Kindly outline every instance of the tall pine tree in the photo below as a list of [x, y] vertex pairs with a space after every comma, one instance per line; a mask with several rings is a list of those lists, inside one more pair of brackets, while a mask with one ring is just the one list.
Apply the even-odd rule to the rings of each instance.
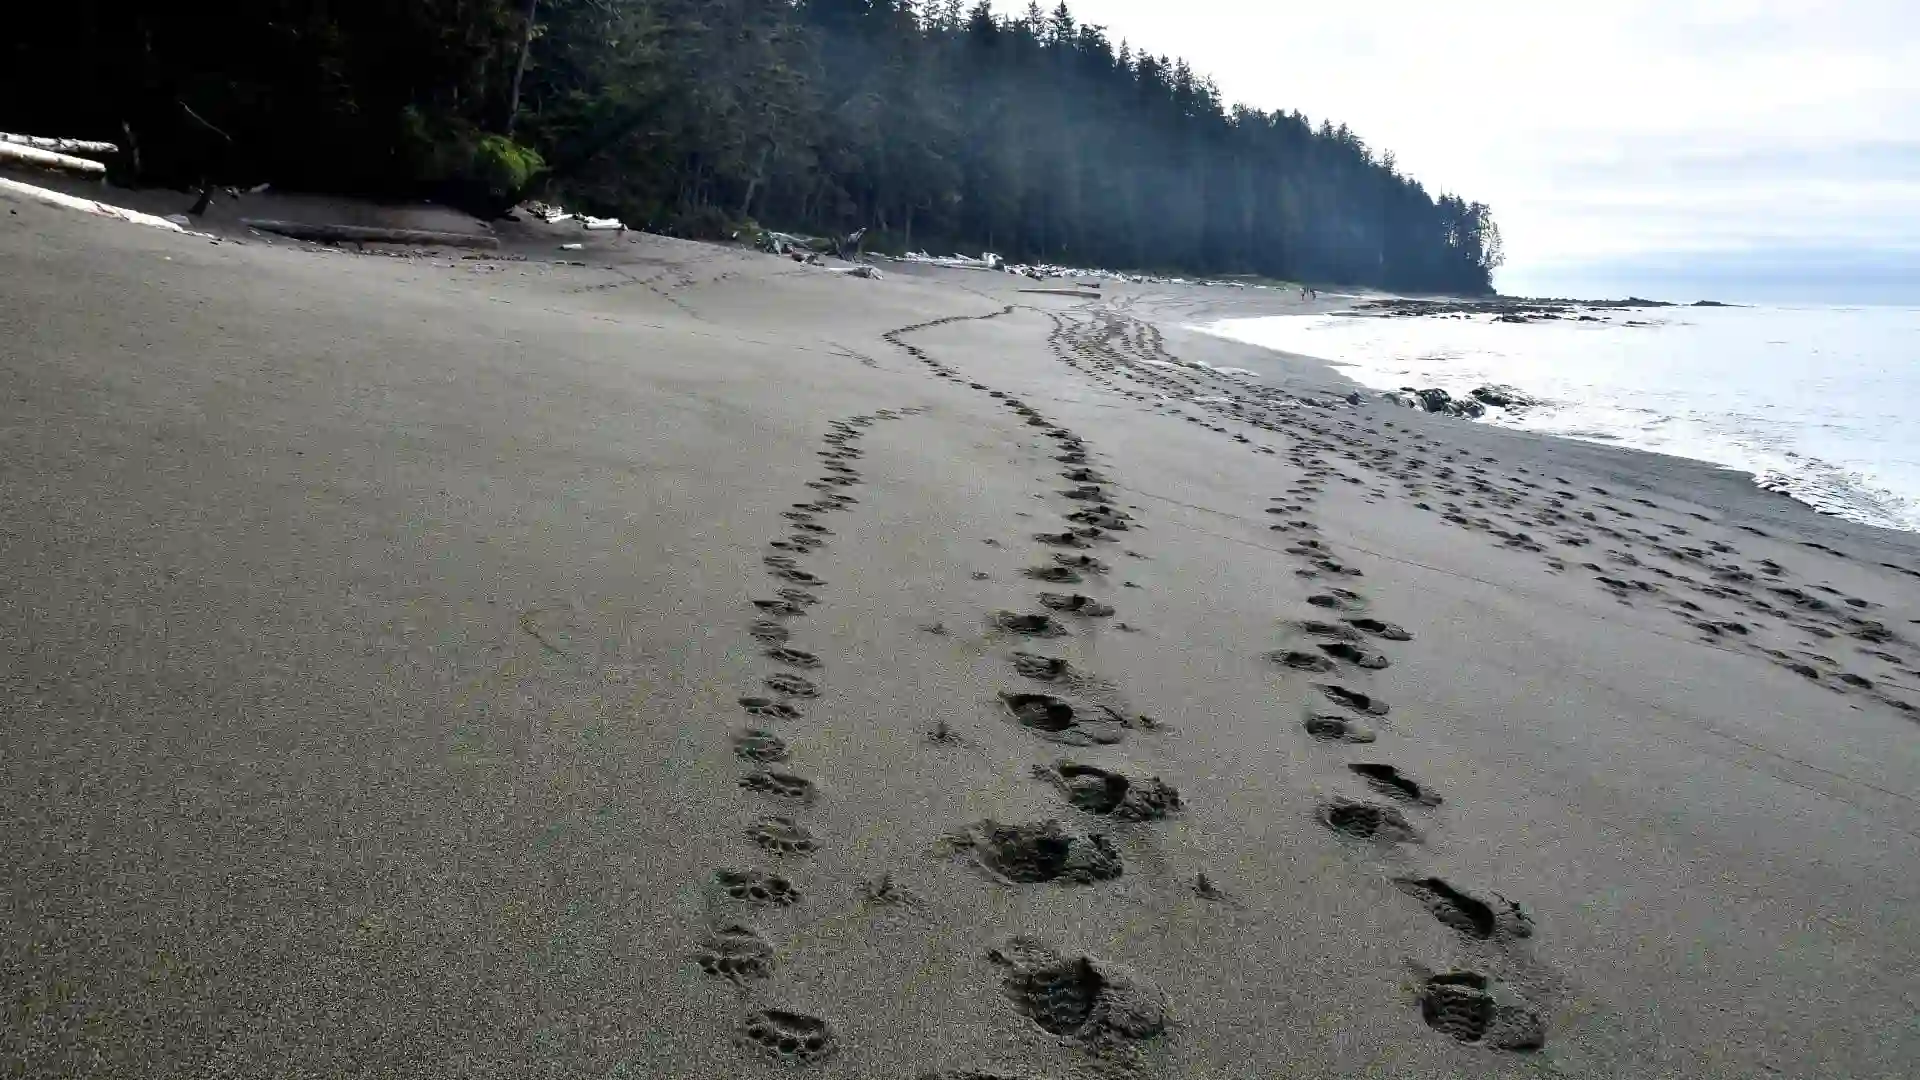
[[[1206, 274], [1235, 274], [1435, 292], [1486, 293], [1501, 258], [1500, 235], [1486, 204], [1429, 192], [1345, 126], [1225, 104], [1204, 74], [1078, 21], [1065, 1], [1001, 18], [982, 0], [718, 0], [232, 0], [204, 0], [193, 20], [79, 0], [59, 9], [28, 7], [0, 47], [0, 78], [12, 126], [138, 143], [138, 179], [181, 184], [214, 169], [222, 182], [385, 194], [458, 193], [477, 147], [506, 132], [545, 159], [544, 190], [588, 208], [689, 235], [711, 235], [749, 218], [793, 229], [870, 229], [870, 246], [999, 252], [1013, 259]], [[46, 85], [88, 85], [90, 94], [45, 94]], [[208, 123], [233, 140], [210, 150]]]

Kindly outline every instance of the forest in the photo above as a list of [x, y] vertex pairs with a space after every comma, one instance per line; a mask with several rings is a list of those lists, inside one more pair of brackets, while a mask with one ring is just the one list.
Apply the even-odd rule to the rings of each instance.
[[189, 187], [211, 184], [441, 199], [491, 214], [530, 194], [678, 235], [718, 237], [755, 224], [836, 234], [865, 226], [869, 250], [995, 251], [1013, 260], [1469, 294], [1488, 293], [1502, 247], [1488, 206], [1430, 191], [1344, 125], [1228, 104], [1206, 75], [1077, 19], [1065, 3], [1009, 16], [963, 0], [205, 0], [189, 5], [74, 1], [17, 11], [0, 54], [0, 129], [109, 140], [121, 144], [116, 182]]

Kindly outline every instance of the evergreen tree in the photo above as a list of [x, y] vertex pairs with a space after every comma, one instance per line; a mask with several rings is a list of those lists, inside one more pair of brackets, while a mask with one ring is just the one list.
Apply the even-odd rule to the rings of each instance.
[[[507, 133], [545, 160], [540, 189], [579, 206], [689, 235], [712, 235], [749, 217], [787, 228], [845, 231], [867, 226], [870, 247], [995, 251], [1017, 260], [1368, 285], [1410, 291], [1486, 293], [1502, 250], [1490, 208], [1451, 194], [1433, 195], [1344, 125], [1224, 104], [1214, 84], [1183, 61], [1155, 55], [1077, 20], [1065, 1], [1002, 18], [979, 0], [695, 0], [205, 0], [193, 19], [78, 0], [62, 9], [27, 8], [0, 53], [10, 126], [139, 144], [138, 180], [189, 184], [211, 170], [221, 182], [460, 198], [479, 151]], [[87, 94], [45, 93], [60, 85], [88, 86]]]

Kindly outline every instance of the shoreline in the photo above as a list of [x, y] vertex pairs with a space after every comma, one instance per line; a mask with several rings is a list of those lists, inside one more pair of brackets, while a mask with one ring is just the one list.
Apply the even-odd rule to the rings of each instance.
[[[787, 1076], [1334, 1076], [1895, 1075], [1920, 1049], [1904, 1008], [1920, 927], [1920, 554], [1910, 538], [1828, 520], [1695, 463], [1341, 400], [1351, 383], [1325, 365], [1186, 328], [1213, 313], [1308, 306], [1226, 290], [1114, 285], [1097, 299], [1021, 292], [1027, 279], [932, 269], [862, 279], [738, 249], [645, 236], [597, 237], [561, 257], [537, 228], [503, 258], [368, 258], [291, 243], [193, 238], [25, 205], [0, 220], [9, 397], [0, 403], [0, 579], [10, 751], [0, 763], [0, 858], [17, 868], [0, 953], [24, 1004], [0, 1036], [0, 1062], [25, 1075]], [[1259, 387], [1193, 365], [1261, 371]]]
[[[1527, 415], [1517, 411], [1497, 411], [1488, 405], [1488, 417], [1446, 417], [1458, 421], [1610, 450], [1629, 455], [1647, 455], [1662, 462], [1661, 470], [1671, 470], [1675, 463], [1687, 463], [1715, 473], [1740, 477], [1764, 505], [1774, 498], [1787, 500], [1822, 519], [1855, 528], [1920, 538], [1920, 525], [1906, 528], [1845, 516], [1849, 513], [1886, 518], [1893, 513], [1880, 505], [1882, 500], [1900, 498], [1896, 492], [1849, 484], [1838, 495], [1825, 486], [1830, 481], [1786, 474], [1769, 486], [1766, 471], [1752, 466], [1632, 445], [1628, 436], [1599, 431], [1589, 436], [1563, 431], [1544, 431], [1524, 426]], [[1323, 365], [1328, 372], [1367, 397], [1372, 405], [1422, 413], [1385, 399], [1387, 395], [1403, 388], [1366, 384], [1345, 373], [1346, 366], [1338, 361], [1256, 344], [1217, 328], [1232, 318], [1192, 329], [1300, 361]], [[1860, 502], [1848, 512], [1821, 509], [1820, 500], [1836, 498]], [[1440, 385], [1451, 391], [1450, 382], [1465, 387], [1479, 379], [1433, 379], [1413, 381], [1419, 385]], [[1542, 398], [1542, 405], [1551, 409], [1579, 403]], [[1539, 393], [1536, 387], [1518, 385], [1511, 388], [1526, 393]], [[1233, 318], [1259, 319], [1270, 315], [1251, 313]], [[1271, 314], [1296, 317], [1297, 312], [1276, 312]], [[1317, 312], [1312, 314], [1338, 314], [1342, 312]], [[1718, 309], [1734, 305], [1711, 305]]]

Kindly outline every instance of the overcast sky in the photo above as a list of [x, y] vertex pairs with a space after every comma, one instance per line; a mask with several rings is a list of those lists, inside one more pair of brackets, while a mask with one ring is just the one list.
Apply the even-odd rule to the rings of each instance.
[[[1069, 0], [1076, 15], [1157, 54], [1185, 57], [1232, 101], [1344, 122], [1429, 187], [1491, 203], [1505, 238], [1508, 262], [1497, 283], [1504, 293], [1656, 292], [1675, 298], [1790, 299], [1920, 303], [1920, 0], [1369, 0], [1353, 4], [1293, 3], [1286, 0]], [[994, 0], [1001, 11], [1025, 10], [1025, 0]]]

